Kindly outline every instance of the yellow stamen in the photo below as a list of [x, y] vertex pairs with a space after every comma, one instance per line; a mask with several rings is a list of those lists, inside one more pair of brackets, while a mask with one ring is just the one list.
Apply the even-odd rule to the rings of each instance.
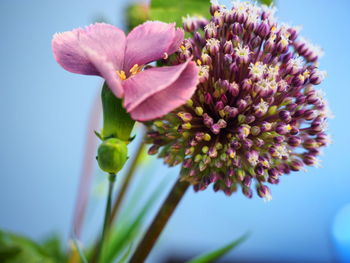
[[304, 77], [307, 78], [310, 76], [310, 73], [307, 69], [303, 74]]
[[186, 104], [190, 107], [194, 106], [193, 105], [193, 101], [191, 99], [187, 101]]
[[183, 51], [186, 50], [186, 47], [183, 45], [180, 46], [180, 47]]
[[210, 134], [206, 133], [205, 132], [204, 139], [206, 141], [210, 141], [211, 139], [211, 138]]
[[214, 16], [215, 17], [220, 17], [221, 15], [222, 14], [218, 11], [215, 11]]
[[192, 129], [191, 128], [191, 123], [187, 122], [189, 123], [186, 123], [182, 124], [182, 128], [186, 130]]
[[120, 78], [121, 80], [125, 80], [126, 79], [126, 75], [124, 71], [116, 71], [116, 72]]
[[130, 69], [130, 73], [133, 75], [134, 75], [138, 73], [142, 70], [142, 66], [141, 68], [138, 64], [136, 64]]
[[288, 44], [289, 43], [287, 39], [281, 39], [281, 43], [283, 46], [287, 46]]
[[197, 107], [195, 108], [195, 112], [198, 116], [202, 116], [204, 111], [202, 107]]
[[155, 126], [160, 128], [163, 127], [164, 123], [161, 121], [155, 121], [154, 124]]
[[185, 139], [189, 138], [190, 134], [189, 132], [183, 132], [182, 135]]
[[243, 133], [246, 137], [247, 136], [250, 134], [250, 129], [247, 127], [243, 127]]
[[265, 160], [265, 161], [262, 162], [263, 165], [267, 167], [269, 166], [269, 162]]
[[197, 59], [197, 64], [200, 65], [202, 64], [201, 60]]
[[219, 115], [223, 118], [224, 118], [226, 114], [224, 110], [220, 110], [219, 113]]

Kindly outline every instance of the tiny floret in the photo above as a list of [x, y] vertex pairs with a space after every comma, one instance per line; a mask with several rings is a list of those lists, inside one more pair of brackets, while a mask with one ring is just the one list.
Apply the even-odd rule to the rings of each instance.
[[255, 64], [251, 63], [249, 67], [250, 73], [253, 77], [258, 78], [264, 77], [263, 76], [263, 75], [266, 69], [266, 64], [265, 66], [262, 62], [258, 61], [260, 62], [256, 62]]
[[240, 43], [239, 46], [235, 48], [236, 53], [238, 57], [246, 59], [248, 59], [250, 52], [249, 48], [248, 46], [244, 46], [244, 48]]

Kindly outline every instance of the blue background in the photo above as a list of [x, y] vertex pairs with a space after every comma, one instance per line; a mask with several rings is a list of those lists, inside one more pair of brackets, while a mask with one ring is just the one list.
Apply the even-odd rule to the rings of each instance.
[[[107, 1], [77, 0], [44, 1], [2, 0], [0, 4], [0, 71], [1, 77], [0, 100], [0, 168], [0, 227], [38, 239], [54, 231], [59, 232], [63, 238], [67, 238], [71, 224], [80, 170], [82, 165], [87, 125], [92, 105], [99, 91], [101, 80], [97, 77], [90, 77], [72, 74], [60, 68], [53, 58], [51, 50], [51, 40], [54, 33], [86, 25], [102, 14], [119, 27], [123, 27], [123, 10], [130, 1], [124, 0]], [[274, 262], [335, 262], [337, 255], [332, 237], [332, 223], [338, 210], [350, 202], [349, 149], [349, 103], [350, 93], [349, 80], [350, 2], [346, 0], [329, 1], [321, 0], [287, 0], [278, 2], [279, 11], [277, 15], [281, 21], [303, 26], [302, 34], [324, 48], [326, 54], [321, 60], [321, 68], [327, 70], [328, 76], [321, 87], [326, 93], [335, 117], [330, 122], [330, 131], [334, 143], [324, 151], [322, 168], [311, 168], [307, 173], [301, 172], [282, 177], [279, 185], [272, 188], [273, 200], [267, 204], [257, 197], [250, 201], [239, 194], [227, 197], [222, 194], [215, 194], [210, 190], [195, 194], [191, 189], [185, 197], [163, 235], [149, 262], [155, 262], [170, 251], [186, 256], [216, 248], [236, 238], [247, 231], [252, 233], [250, 239], [229, 255], [234, 259]], [[94, 231], [100, 227], [102, 213], [99, 187], [104, 187], [104, 183], [98, 182], [94, 192], [96, 207], [87, 219], [84, 238], [88, 240]], [[169, 170], [159, 163], [156, 169], [140, 171], [140, 177], [147, 171], [155, 175], [152, 180], [158, 181], [166, 175], [173, 180], [176, 176], [177, 169]]]

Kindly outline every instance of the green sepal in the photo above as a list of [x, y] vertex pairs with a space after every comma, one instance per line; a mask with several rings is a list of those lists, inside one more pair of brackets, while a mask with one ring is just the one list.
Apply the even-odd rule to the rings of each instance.
[[97, 137], [101, 140], [103, 140], [103, 138], [101, 134], [95, 130], [94, 132]]
[[126, 111], [122, 104], [122, 99], [116, 97], [113, 93], [109, 88], [105, 82], [103, 86], [101, 95], [103, 111], [103, 126], [101, 134], [97, 137], [103, 138], [103, 140], [110, 138], [117, 138], [124, 141], [130, 141], [130, 135], [135, 123], [135, 121], [131, 119], [131, 117]]

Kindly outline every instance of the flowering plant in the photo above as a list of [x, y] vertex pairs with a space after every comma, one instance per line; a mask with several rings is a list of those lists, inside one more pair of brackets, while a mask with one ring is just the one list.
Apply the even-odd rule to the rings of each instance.
[[[327, 120], [330, 116], [328, 106], [322, 93], [314, 87], [323, 81], [325, 73], [319, 69], [318, 59], [322, 54], [322, 50], [299, 36], [299, 29], [285, 24], [280, 24], [275, 17], [275, 7], [247, 2], [234, 1], [231, 7], [220, 5], [217, 1], [207, 2], [192, 0], [184, 1], [188, 6], [184, 10], [176, 3], [168, 10], [164, 1], [154, 0], [149, 8], [144, 6], [130, 9], [130, 17], [158, 19], [164, 21], [129, 21], [133, 28], [128, 34], [115, 26], [104, 23], [96, 23], [84, 28], [55, 34], [52, 41], [52, 48], [55, 60], [65, 69], [73, 73], [99, 76], [104, 79], [101, 95], [103, 114], [103, 126], [100, 132], [95, 132], [101, 142], [97, 150], [96, 157], [100, 169], [108, 174], [109, 188], [102, 232], [91, 249], [81, 249], [75, 225], [72, 236], [73, 244], [69, 255], [61, 256], [61, 261], [82, 262], [144, 262], [151, 251], [166, 224], [187, 190], [192, 184], [194, 191], [202, 191], [212, 185], [215, 192], [220, 190], [229, 196], [240, 189], [246, 197], [253, 198], [254, 192], [266, 201], [273, 199], [268, 184], [279, 184], [282, 175], [301, 170], [305, 166], [316, 165], [320, 149], [330, 143], [326, 131]], [[141, 165], [140, 158], [146, 144], [150, 144], [147, 153], [160, 157], [169, 166], [182, 166], [179, 177], [145, 234], [134, 249], [132, 242], [136, 240], [136, 233], [146, 212], [157, 197], [156, 192], [135, 220], [121, 219], [117, 215], [137, 165]], [[140, 122], [147, 129], [137, 153], [130, 154], [128, 147], [134, 138], [131, 134], [136, 122]], [[246, 239], [246, 235], [223, 248], [188, 262], [212, 262]], [[116, 200], [113, 200], [114, 183], [119, 174], [130, 161], [129, 167]], [[182, 16], [182, 29], [176, 26]], [[204, 10], [202, 15], [198, 15], [198, 10]]]
[[275, 9], [257, 6], [246, 2], [235, 2], [232, 9], [214, 3], [211, 7], [212, 20], [208, 21], [201, 19], [190, 17], [184, 19], [184, 27], [193, 37], [186, 39], [169, 63], [176, 65], [191, 57], [196, 61], [199, 68], [199, 84], [194, 95], [187, 103], [149, 125], [148, 142], [154, 143], [149, 152], [154, 155], [161, 149], [159, 156], [170, 166], [182, 163], [182, 179], [193, 184], [195, 190], [203, 190], [213, 182], [215, 191], [222, 190], [229, 196], [240, 187], [246, 197], [252, 197], [251, 184], [256, 181], [257, 194], [267, 200], [271, 199], [270, 189], [264, 183], [277, 184], [281, 175], [300, 170], [305, 165], [316, 165], [320, 147], [324, 146], [329, 142], [325, 130], [325, 125], [328, 115], [328, 106], [322, 95], [314, 86], [320, 84], [326, 74], [318, 69], [318, 57], [323, 53], [319, 48], [298, 37], [298, 29], [284, 24], [279, 25], [273, 15]]

